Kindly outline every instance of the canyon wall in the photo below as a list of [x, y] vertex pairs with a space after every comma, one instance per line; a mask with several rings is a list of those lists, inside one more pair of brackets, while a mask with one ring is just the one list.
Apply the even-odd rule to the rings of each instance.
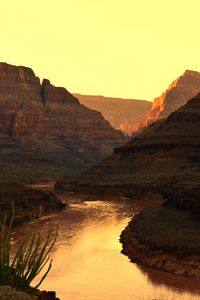
[[0, 151], [1, 155], [0, 162], [1, 170], [4, 171], [4, 177], [13, 180], [18, 176], [23, 180], [29, 181], [35, 178], [45, 179], [46, 173], [52, 178], [61, 175], [82, 170], [101, 160], [112, 153], [113, 148], [124, 143], [126, 140], [122, 132], [113, 128], [103, 117], [99, 112], [90, 109], [80, 104], [78, 100], [64, 88], [54, 86], [46, 78], [41, 84], [39, 79], [30, 68], [10, 65], [5, 63], [0, 63]]
[[83, 104], [90, 108], [101, 112], [105, 119], [109, 121], [114, 128], [122, 130], [126, 134], [130, 136], [140, 131], [157, 120], [168, 117], [173, 112], [185, 104], [188, 100], [197, 95], [200, 91], [200, 73], [195, 71], [187, 70], [182, 75], [171, 83], [165, 92], [163, 92], [161, 96], [155, 98], [153, 102], [143, 100], [125, 99], [86, 95], [74, 94], [79, 100]]

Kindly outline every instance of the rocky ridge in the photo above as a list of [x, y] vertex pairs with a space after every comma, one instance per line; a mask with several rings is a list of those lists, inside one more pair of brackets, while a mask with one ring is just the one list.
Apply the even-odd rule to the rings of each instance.
[[146, 115], [144, 123], [145, 127], [159, 119], [165, 118], [182, 106], [186, 104], [187, 101], [197, 95], [200, 91], [200, 73], [195, 71], [187, 70], [178, 78], [171, 83], [166, 91], [160, 96], [154, 99], [152, 107], [150, 111]]

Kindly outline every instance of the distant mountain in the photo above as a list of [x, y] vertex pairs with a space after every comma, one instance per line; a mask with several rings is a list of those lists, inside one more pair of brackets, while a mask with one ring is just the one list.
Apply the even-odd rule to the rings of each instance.
[[94, 109], [102, 113], [103, 117], [110, 122], [110, 123], [115, 129], [119, 129], [123, 131], [126, 135], [131, 135], [141, 122], [145, 114], [150, 110], [152, 103], [149, 101], [144, 100], [126, 99], [97, 96], [74, 94], [75, 97], [79, 99], [80, 102], [91, 109]]
[[170, 84], [168, 88], [161, 96], [154, 99], [152, 107], [150, 111], [147, 115], [145, 119], [145, 124], [146, 126], [156, 121], [156, 120], [168, 117], [169, 115], [180, 107], [184, 105], [188, 100], [197, 95], [200, 91], [200, 73], [195, 71], [187, 70], [179, 78], [175, 80]]
[[200, 211], [200, 129], [200, 93], [186, 104], [174, 112], [167, 118], [157, 121], [125, 145], [115, 149], [114, 153], [111, 156], [82, 174], [73, 178], [73, 182], [67, 181], [60, 184], [63, 188], [70, 191], [109, 194], [114, 195], [118, 194], [122, 195], [135, 194], [142, 191], [159, 191], [163, 193], [171, 193], [170, 201], [186, 209], [192, 210], [199, 215]]
[[53, 86], [50, 81], [45, 79], [41, 84], [39, 79], [30, 68], [19, 66], [15, 66], [4, 63], [0, 63], [0, 166], [1, 170], [0, 181], [24, 181], [28, 182], [36, 180], [54, 179], [66, 174], [77, 172], [86, 168], [99, 161], [112, 153], [112, 149], [117, 146], [122, 145], [126, 140], [122, 132], [112, 128], [108, 121], [105, 120], [99, 112], [90, 109], [80, 104], [78, 100], [64, 88]]

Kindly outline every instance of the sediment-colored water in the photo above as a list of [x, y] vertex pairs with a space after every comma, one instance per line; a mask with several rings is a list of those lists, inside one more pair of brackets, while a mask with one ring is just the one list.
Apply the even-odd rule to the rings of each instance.
[[[50, 217], [46, 217], [41, 221], [40, 228], [44, 235], [50, 225], [59, 225], [59, 233], [55, 248], [52, 254], [53, 260], [53, 267], [48, 276], [42, 285], [40, 289], [52, 290], [56, 291], [61, 300], [149, 300], [153, 299], [162, 300], [195, 300], [200, 299], [200, 285], [198, 281], [142, 267], [132, 263], [120, 252], [122, 247], [118, 240], [121, 232], [129, 222], [134, 213], [138, 211], [138, 204], [130, 205], [126, 202], [88, 201], [81, 202], [77, 200], [69, 200], [68, 196], [63, 195], [62, 199], [70, 205], [65, 210], [51, 215]], [[23, 227], [16, 229], [15, 235], [21, 235]]]

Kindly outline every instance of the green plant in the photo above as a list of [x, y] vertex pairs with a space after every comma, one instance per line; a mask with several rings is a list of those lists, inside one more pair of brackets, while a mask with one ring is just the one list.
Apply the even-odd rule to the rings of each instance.
[[46, 266], [46, 270], [38, 283], [34, 288], [38, 288], [45, 278], [49, 272], [52, 266], [52, 260], [50, 257], [50, 253], [55, 243], [58, 229], [54, 230], [50, 229], [47, 234], [46, 239], [42, 238], [40, 233], [33, 229], [32, 224], [35, 222], [30, 222], [28, 229], [16, 251], [14, 255], [11, 260], [11, 232], [14, 219], [14, 209], [10, 220], [7, 225], [7, 217], [5, 216], [3, 221], [0, 222], [0, 285], [9, 285], [19, 290], [27, 290], [30, 286], [31, 283], [42, 270]]

